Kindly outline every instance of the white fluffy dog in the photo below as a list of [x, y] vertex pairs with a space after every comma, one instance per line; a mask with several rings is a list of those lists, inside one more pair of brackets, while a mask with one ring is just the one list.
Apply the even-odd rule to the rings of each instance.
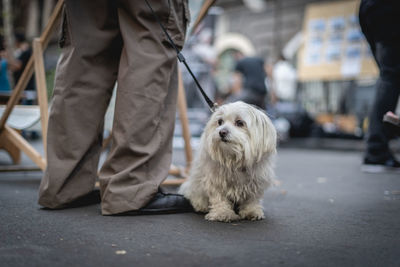
[[277, 136], [276, 131], [270, 120], [264, 112], [241, 101], [220, 106], [212, 115], [202, 135], [199, 150], [193, 164], [189, 179], [181, 187], [179, 192], [189, 199], [196, 212], [206, 212], [205, 220], [228, 222], [241, 219], [260, 220], [264, 218], [263, 209], [261, 203], [264, 191], [273, 181], [272, 157], [276, 152], [276, 142]]

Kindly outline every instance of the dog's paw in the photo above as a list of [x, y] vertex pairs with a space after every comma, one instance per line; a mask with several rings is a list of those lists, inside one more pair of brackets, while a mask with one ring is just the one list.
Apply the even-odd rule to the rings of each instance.
[[208, 201], [207, 201], [203, 199], [197, 199], [191, 198], [190, 201], [193, 207], [196, 212], [205, 213], [207, 213], [209, 210], [209, 205]]
[[203, 213], [207, 213], [209, 211], [209, 207], [208, 206], [196, 205], [192, 205], [195, 211], [196, 212]]
[[252, 221], [261, 220], [265, 218], [263, 210], [259, 207], [254, 207], [256, 208], [247, 208], [239, 211], [239, 215], [241, 219], [251, 220]]
[[205, 215], [205, 219], [209, 221], [230, 222], [240, 220], [240, 217], [232, 210], [224, 210], [220, 211], [212, 210], [207, 214]]

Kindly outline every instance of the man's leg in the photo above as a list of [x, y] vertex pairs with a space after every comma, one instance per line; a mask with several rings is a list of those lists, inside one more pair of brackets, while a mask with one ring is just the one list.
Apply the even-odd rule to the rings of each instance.
[[398, 4], [393, 1], [388, 5], [379, 1], [362, 1], [360, 6], [359, 15], [361, 28], [369, 44], [380, 71], [380, 76], [376, 84], [376, 92], [369, 118], [369, 127], [366, 142], [366, 152], [364, 158], [364, 164], [369, 165], [384, 165], [390, 167], [399, 167], [399, 164], [390, 152], [389, 147], [389, 143], [390, 137], [384, 129], [382, 120], [384, 115], [387, 111], [394, 111], [398, 100], [400, 89], [400, 53], [398, 49], [400, 42], [398, 36], [399, 32], [398, 28], [391, 26], [397, 24], [399, 20]]
[[400, 53], [398, 50], [398, 44], [377, 42], [376, 47], [375, 56], [380, 67], [380, 77], [377, 83], [376, 93], [370, 116], [370, 120], [369, 131], [367, 137], [367, 147], [366, 160], [370, 162], [384, 162], [392, 157], [389, 147], [390, 134], [385, 131], [383, 124], [383, 117], [386, 112], [390, 111], [394, 112], [397, 104], [400, 92]]
[[49, 121], [47, 153], [48, 164], [40, 186], [39, 197], [39, 205], [50, 208], [60, 208], [87, 194], [93, 190], [97, 174], [98, 162], [101, 149], [104, 116], [117, 77], [119, 60], [122, 47], [122, 42], [118, 25], [117, 7], [114, 1], [102, 0], [96, 1], [66, 0], [60, 45], [64, 48], [58, 65], [52, 106]]
[[[122, 2], [118, 11], [120, 27], [124, 42], [119, 71], [117, 95], [113, 131], [112, 147], [109, 155], [100, 172], [100, 180], [102, 199], [102, 211], [103, 215], [116, 214], [139, 209], [151, 201], [156, 194], [162, 181], [167, 177], [171, 162], [172, 148], [172, 137], [174, 128], [177, 93], [177, 63], [175, 51], [168, 43], [166, 37], [144, 1], [134, 1], [126, 0]], [[179, 47], [183, 45], [185, 35], [187, 15], [187, 0], [158, 1], [148, 0], [168, 31]]]

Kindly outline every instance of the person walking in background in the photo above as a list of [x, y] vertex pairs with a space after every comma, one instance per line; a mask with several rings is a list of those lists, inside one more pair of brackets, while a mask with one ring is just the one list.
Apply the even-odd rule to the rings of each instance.
[[[206, 94], [212, 98], [216, 95], [216, 85], [213, 77], [217, 59], [217, 55], [215, 47], [212, 45], [213, 35], [212, 30], [206, 27], [201, 29], [199, 33], [190, 39], [191, 48], [189, 51], [185, 51], [185, 56], [187, 57], [187, 61], [196, 62], [192, 66], [194, 72], [199, 82], [202, 86]], [[203, 100], [201, 95], [189, 72], [184, 69], [182, 71], [184, 83], [186, 80], [185, 88], [188, 108], [201, 108], [205, 109], [208, 107]]]
[[[48, 163], [39, 190], [39, 204], [46, 208], [55, 209], [74, 206], [77, 201], [82, 203], [96, 195], [94, 189], [102, 143], [104, 116], [117, 80], [118, 84], [112, 133], [112, 146], [106, 160], [99, 173], [101, 201], [101, 211], [103, 215], [168, 213], [190, 211], [191, 205], [182, 195], [162, 193], [159, 187], [168, 174], [172, 155], [172, 139], [174, 128], [177, 97], [177, 63], [176, 52], [167, 39], [145, 0], [138, 1], [126, 0], [65, 0], [60, 45], [62, 52], [57, 68], [53, 100], [48, 127], [47, 154]], [[185, 39], [186, 26], [189, 20], [188, 0], [175, 0], [169, 1], [147, 0], [177, 45], [181, 50]]]
[[[1, 37], [1, 41], [2, 45], [0, 53], [2, 58], [7, 63], [2, 63], [12, 72], [14, 84], [17, 84], [30, 58], [32, 54], [32, 50], [29, 44], [26, 40], [24, 35], [20, 33], [15, 33], [15, 44], [16, 48], [13, 55], [5, 44], [3, 37]], [[25, 92], [25, 97], [23, 100], [23, 104], [32, 104], [35, 98], [36, 98], [36, 94], [30, 94]], [[25, 90], [34, 91], [35, 87], [34, 78], [32, 77], [28, 83]], [[29, 103], [26, 102], [27, 98], [29, 101]], [[32, 97], [27, 97], [28, 94]]]
[[297, 86], [297, 74], [295, 68], [287, 61], [285, 57], [281, 54], [278, 60], [273, 67], [272, 74], [272, 84], [271, 97], [271, 101], [274, 105], [277, 102], [288, 102], [292, 103], [296, 100]]
[[5, 93], [9, 93], [11, 90], [11, 88], [8, 76], [8, 68], [7, 53], [5, 49], [4, 43], [4, 39], [1, 35], [0, 38], [0, 92]]
[[[32, 49], [30, 45], [26, 40], [24, 33], [17, 32], [15, 35], [15, 44], [16, 48], [13, 55], [14, 59], [13, 76], [15, 84], [17, 84], [30, 58], [32, 54]], [[28, 105], [34, 104], [37, 97], [36, 94], [36, 88], [35, 83], [33, 75], [27, 85], [25, 89], [25, 97], [23, 100], [23, 104], [30, 104]]]
[[[11, 71], [14, 84], [15, 85], [17, 84], [32, 54], [32, 49], [30, 45], [25, 38], [25, 34], [18, 32], [15, 35], [15, 49], [13, 54], [7, 49], [6, 57], [7, 57], [9, 63], [9, 67]], [[37, 98], [35, 82], [33, 75], [29, 81], [26, 87], [25, 86], [24, 96], [21, 101], [21, 104], [26, 105], [33, 105], [37, 103]], [[34, 130], [23, 130], [21, 134], [26, 138], [37, 139], [39, 136], [38, 132]]]
[[262, 109], [266, 109], [266, 97], [267, 93], [266, 82], [266, 75], [264, 63], [263, 59], [259, 57], [244, 57], [242, 53], [238, 52], [235, 55], [237, 62], [233, 79], [233, 84], [231, 94], [226, 100], [226, 102], [234, 102], [240, 100], [250, 104], [256, 105]]
[[[9, 83], [8, 74], [8, 63], [6, 59], [2, 56], [0, 55], [0, 90], [2, 92], [10, 92], [11, 90], [10, 81]], [[0, 51], [0, 53], [1, 55], [2, 53], [2, 51]]]
[[379, 69], [380, 73], [376, 86], [376, 93], [369, 119], [369, 125], [366, 143], [366, 150], [363, 162], [362, 170], [369, 172], [378, 172], [386, 170], [400, 170], [400, 163], [389, 149], [389, 140], [394, 136], [384, 129], [382, 120], [385, 113], [389, 111], [394, 112], [399, 98], [400, 90], [400, 27], [400, 2], [397, 0], [362, 0], [359, 11], [359, 19], [361, 28], [369, 44]]

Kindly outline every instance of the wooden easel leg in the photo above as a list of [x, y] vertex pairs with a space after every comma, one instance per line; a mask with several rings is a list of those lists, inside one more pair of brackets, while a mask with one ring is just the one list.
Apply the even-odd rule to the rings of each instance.
[[37, 166], [43, 170], [45, 170], [46, 166], [46, 161], [28, 142], [15, 130], [6, 125], [5, 126], [2, 132], [1, 139], [2, 141], [11, 143], [16, 147], [24, 152], [27, 156], [31, 158], [32, 160]]
[[189, 128], [189, 123], [187, 115], [187, 105], [185, 92], [183, 82], [181, 71], [179, 69], [178, 74], [178, 108], [179, 116], [182, 128], [183, 138], [184, 138], [186, 162], [186, 170], [184, 171], [188, 172], [190, 169], [193, 156], [192, 157], [191, 136]]
[[39, 38], [35, 38], [33, 42], [33, 50], [34, 60], [35, 74], [36, 84], [38, 96], [38, 101], [40, 110], [40, 114], [42, 130], [42, 138], [45, 154], [46, 159], [47, 143], [47, 138], [48, 116], [48, 101], [46, 80], [45, 75], [45, 71], [43, 57], [43, 51], [41, 42]]
[[193, 34], [195, 31], [197, 27], [207, 14], [207, 13], [210, 8], [216, 1], [217, 0], [207, 0], [203, 1], [203, 4], [200, 9], [199, 14], [193, 24], [193, 26], [190, 32], [190, 34]]
[[0, 136], [0, 149], [4, 149], [10, 156], [12, 160], [13, 164], [19, 164], [21, 160], [21, 150], [13, 143], [4, 137], [4, 131]]
[[[171, 165], [170, 169], [169, 174], [176, 176], [186, 177], [190, 169], [191, 164], [192, 160], [192, 149], [190, 140], [191, 136], [189, 128], [189, 123], [187, 115], [187, 108], [185, 92], [181, 72], [182, 71], [178, 70], [178, 112], [181, 124], [184, 141], [186, 164], [185, 169], [183, 174], [178, 166]], [[176, 186], [181, 184], [187, 179], [169, 179], [164, 181], [163, 185], [172, 185]]]

